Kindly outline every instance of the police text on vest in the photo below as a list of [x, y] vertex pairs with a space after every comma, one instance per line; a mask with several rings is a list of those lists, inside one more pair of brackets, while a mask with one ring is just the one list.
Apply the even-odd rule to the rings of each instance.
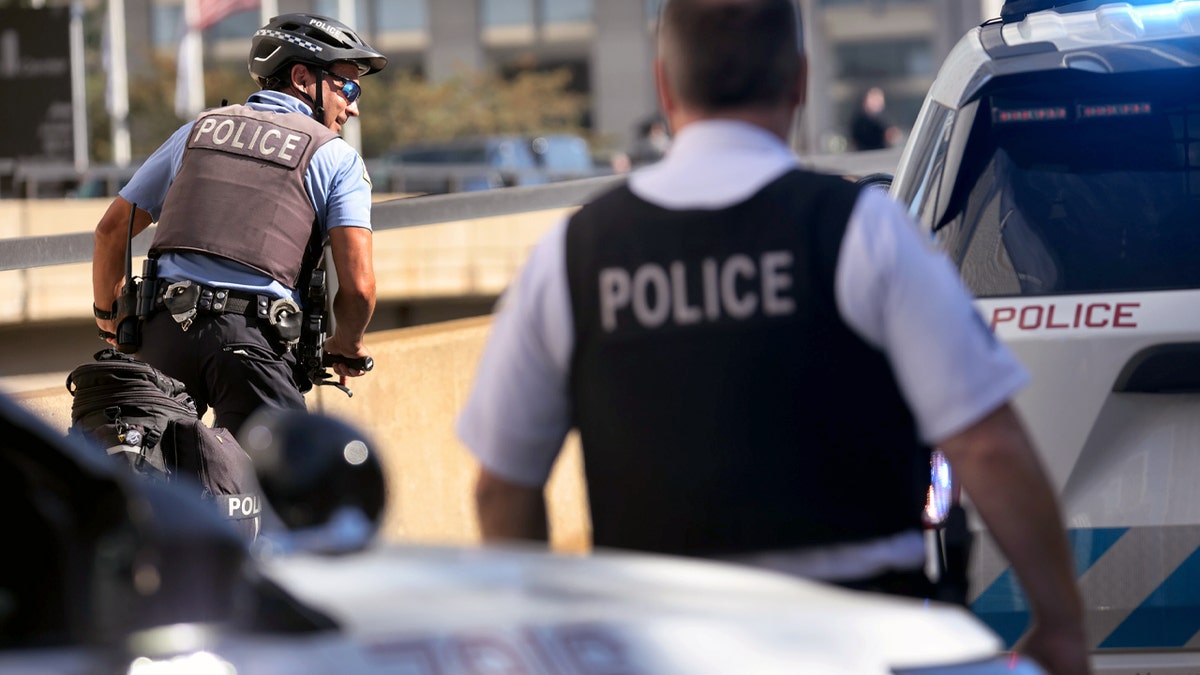
[[[622, 317], [629, 314], [642, 328], [658, 328], [669, 322], [681, 326], [716, 321], [724, 317], [743, 321], [759, 314], [767, 317], [789, 315], [795, 311], [795, 300], [787, 294], [792, 286], [793, 253], [789, 251], [768, 251], [755, 258], [745, 254], [735, 254], [724, 259], [704, 258], [696, 269], [690, 269], [684, 261], [673, 261], [667, 264], [646, 263], [631, 271], [621, 267], [607, 267], [598, 272], [601, 320], [605, 332], [615, 332]], [[699, 289], [698, 297], [689, 296], [689, 278], [699, 281], [690, 287]]]
[[223, 151], [274, 163], [293, 169], [301, 159], [311, 139], [308, 135], [291, 129], [248, 117], [212, 114], [202, 117], [195, 125], [188, 146]]
[[233, 494], [229, 495], [220, 495], [217, 502], [222, 504], [222, 509], [227, 518], [236, 520], [257, 517], [261, 511], [261, 505], [258, 495], [248, 494]]

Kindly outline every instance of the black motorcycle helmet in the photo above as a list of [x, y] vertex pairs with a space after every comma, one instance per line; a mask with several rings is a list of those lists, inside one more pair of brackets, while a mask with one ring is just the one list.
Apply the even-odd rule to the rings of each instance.
[[344, 421], [326, 415], [265, 407], [250, 417], [242, 428], [240, 441], [253, 462], [263, 493], [283, 524], [294, 531], [321, 527], [330, 523], [340, 510], [349, 508], [356, 511], [375, 527], [379, 526], [387, 501], [387, 486], [377, 446], [359, 429]]
[[[273, 78], [285, 79], [287, 75], [283, 71], [295, 63], [301, 63], [327, 71], [335, 62], [352, 62], [357, 64], [360, 77], [381, 71], [387, 64], [387, 58], [366, 43], [353, 29], [334, 19], [314, 14], [294, 13], [275, 17], [266, 25], [256, 31], [253, 37], [248, 62], [248, 69], [251, 76], [260, 87], [266, 89]], [[318, 87], [318, 99], [314, 103], [314, 118], [324, 125], [324, 111]]]

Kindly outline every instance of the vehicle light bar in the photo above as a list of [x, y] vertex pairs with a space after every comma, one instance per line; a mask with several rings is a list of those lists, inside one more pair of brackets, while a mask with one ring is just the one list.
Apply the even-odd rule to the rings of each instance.
[[[1023, 23], [1018, 30], [1004, 30], [1005, 41], [1010, 47], [1051, 41], [1061, 51], [1125, 42], [1134, 39], [1193, 36], [1200, 32], [1200, 26], [1195, 21], [1197, 6], [1195, 0], [1126, 0], [1120, 3], [1109, 0], [1008, 0], [1000, 13], [1005, 24]], [[1046, 3], [1063, 7], [1058, 11], [1050, 11]]]
[[1151, 104], [1146, 102], [1128, 103], [1085, 105], [1079, 105], [1079, 116], [1084, 119], [1095, 118], [1105, 118], [1147, 115], [1153, 112]]
[[997, 123], [1013, 123], [1039, 121], [1056, 121], [1068, 119], [1068, 109], [1063, 106], [1053, 106], [1049, 107], [1020, 108], [1010, 109], [993, 109], [993, 121]]
[[1069, 106], [1022, 107], [1010, 108], [993, 107], [993, 122], [999, 124], [1031, 122], [1062, 121], [1072, 119], [1087, 120], [1150, 115], [1154, 112], [1152, 103], [1147, 102], [1120, 102], [1116, 103], [1092, 103]]

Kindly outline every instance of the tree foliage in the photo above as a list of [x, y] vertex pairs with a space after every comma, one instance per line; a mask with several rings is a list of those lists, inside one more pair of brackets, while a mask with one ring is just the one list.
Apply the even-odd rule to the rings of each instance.
[[[587, 96], [571, 89], [571, 74], [565, 70], [523, 71], [507, 79], [494, 72], [464, 72], [442, 82], [431, 83], [410, 72], [374, 75], [362, 81], [364, 92], [360, 104], [363, 153], [367, 158], [382, 156], [395, 147], [410, 143], [486, 134], [571, 132], [587, 136], [584, 121], [588, 105]], [[131, 79], [129, 88], [130, 130], [134, 160], [146, 157], [185, 121], [175, 116], [175, 58], [161, 55], [145, 71], [147, 75]], [[89, 134], [94, 162], [109, 162], [113, 158], [111, 121], [105, 105], [105, 74], [102, 68], [88, 68]], [[222, 100], [241, 103], [257, 88], [241, 64], [210, 67], [205, 73], [205, 106], [218, 106]]]
[[391, 81], [381, 80], [378, 94], [371, 92], [375, 82], [368, 80], [364, 85], [362, 126], [365, 147], [387, 148], [416, 142], [445, 140], [461, 137], [508, 133], [584, 132], [582, 125], [587, 103], [585, 95], [568, 90], [571, 74], [565, 70], [545, 71], [523, 71], [508, 80], [493, 72], [464, 72], [438, 83], [430, 83], [410, 73], [403, 73]]

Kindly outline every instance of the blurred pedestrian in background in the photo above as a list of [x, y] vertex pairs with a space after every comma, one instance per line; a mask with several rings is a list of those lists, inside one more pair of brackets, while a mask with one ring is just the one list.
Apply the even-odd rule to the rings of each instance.
[[880, 87], [871, 87], [861, 97], [860, 104], [851, 119], [850, 126], [850, 136], [853, 149], [862, 151], [882, 149], [893, 146], [899, 138], [899, 130], [886, 119], [886, 95]]

